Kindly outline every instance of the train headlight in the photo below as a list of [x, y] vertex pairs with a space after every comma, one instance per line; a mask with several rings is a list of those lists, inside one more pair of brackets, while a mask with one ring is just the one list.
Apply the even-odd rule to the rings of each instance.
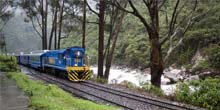
[[78, 66], [78, 64], [74, 64], [74, 66]]
[[79, 52], [81, 51], [77, 51], [76, 56], [79, 57], [81, 53]]

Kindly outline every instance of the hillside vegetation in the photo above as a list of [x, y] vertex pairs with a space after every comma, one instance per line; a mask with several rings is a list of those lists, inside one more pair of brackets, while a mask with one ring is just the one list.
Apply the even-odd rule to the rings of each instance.
[[[206, 14], [198, 18], [197, 22], [195, 22], [191, 28], [186, 32], [185, 37], [182, 44], [175, 50], [168, 61], [170, 65], [175, 65], [175, 67], [179, 67], [183, 66], [190, 69], [195, 65], [193, 58], [196, 57], [196, 53], [201, 53], [202, 61], [199, 61], [195, 70], [202, 70], [206, 69], [215, 71], [219, 71], [219, 62], [220, 56], [219, 52], [220, 52], [219, 48], [220, 44], [220, 15], [218, 12], [220, 11], [219, 4], [216, 3]], [[124, 19], [122, 30], [120, 31], [114, 55], [113, 64], [118, 65], [128, 66], [134, 68], [145, 68], [149, 66], [150, 52], [150, 46], [148, 42], [148, 36], [144, 27], [142, 23], [135, 17], [128, 13]], [[91, 58], [93, 64], [96, 64], [97, 59], [98, 43], [98, 24], [89, 24], [88, 22], [87, 26], [86, 37], [86, 41], [87, 53]], [[80, 27], [77, 27], [78, 31], [72, 31], [68, 38], [63, 39], [62, 44], [63, 48], [69, 47], [75, 45], [81, 45], [81, 34]], [[161, 36], [163, 36], [167, 29], [166, 28], [164, 20], [165, 18], [161, 16], [161, 21], [162, 21], [160, 25], [165, 27], [161, 27]], [[199, 5], [202, 5], [200, 11], [210, 8], [206, 2], [204, 2]], [[164, 51], [163, 50], [164, 56], [170, 44], [167, 44], [162, 47]], [[105, 43], [109, 35], [107, 27], [105, 30]], [[91, 15], [89, 19], [92, 21], [96, 21], [96, 17]], [[140, 11], [142, 8], [140, 4]], [[184, 14], [181, 16], [184, 17]]]

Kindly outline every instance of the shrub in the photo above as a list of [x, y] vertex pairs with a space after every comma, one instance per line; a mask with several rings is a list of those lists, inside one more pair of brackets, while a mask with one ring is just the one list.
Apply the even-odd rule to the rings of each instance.
[[164, 96], [164, 94], [163, 90], [162, 90], [159, 88], [148, 83], [141, 83], [141, 85], [142, 89], [148, 92], [158, 96]]
[[11, 56], [6, 56], [0, 55], [0, 71], [6, 72], [11, 71], [17, 71], [18, 69], [16, 61], [16, 58]]
[[98, 83], [103, 84], [105, 84], [109, 81], [107, 79], [101, 78], [92, 77], [91, 80]]
[[207, 47], [205, 50], [206, 55], [207, 53], [208, 58], [209, 59], [207, 59], [211, 66], [213, 68], [217, 70], [220, 70], [220, 46], [216, 44], [212, 44], [214, 45], [210, 45], [208, 49]]
[[175, 92], [176, 99], [179, 101], [181, 101], [195, 105], [207, 108], [208, 109], [215, 110], [220, 109], [220, 97], [219, 99], [220, 93], [220, 87], [219, 82], [220, 84], [220, 78], [208, 78], [204, 80], [197, 80], [189, 82], [183, 83], [179, 83]]

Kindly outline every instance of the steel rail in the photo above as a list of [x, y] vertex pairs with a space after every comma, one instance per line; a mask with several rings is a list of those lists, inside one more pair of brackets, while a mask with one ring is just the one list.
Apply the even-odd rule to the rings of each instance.
[[184, 106], [179, 105], [171, 103], [170, 103], [163, 101], [151, 98], [138, 95], [133, 93], [129, 93], [124, 91], [119, 90], [108, 87], [98, 84], [93, 83], [88, 81], [84, 81], [84, 83], [80, 83], [86, 86], [90, 87], [106, 92], [108, 92], [112, 94], [118, 95], [123, 97], [130, 98], [130, 99], [146, 103], [150, 104], [164, 108], [174, 110], [180, 109], [193, 110], [197, 109], [199, 108], [195, 108]]
[[[109, 93], [114, 95], [123, 97], [136, 101], [152, 105], [167, 109], [175, 110], [179, 109], [183, 109], [192, 110], [200, 109], [202, 108], [194, 107], [189, 107], [185, 105], [184, 106], [176, 104], [172, 103], [167, 102], [160, 100], [147, 97], [146, 97], [132, 93], [127, 92], [116, 89], [110, 88], [112, 87], [107, 87], [103, 85], [102, 85], [87, 81], [83, 81], [85, 82], [78, 83], [76, 84], [81, 84], [81, 85], [95, 89], [101, 91]], [[98, 96], [78, 88], [71, 85], [73, 83], [66, 80], [56, 78], [53, 76], [51, 76], [38, 72], [38, 74], [32, 74], [35, 76], [50, 83], [54, 83], [58, 85], [64, 89], [65, 90], [74, 94], [74, 92], [72, 91], [76, 90], [79, 92], [89, 95], [94, 97], [111, 103], [122, 107], [126, 109], [133, 109], [128, 106], [118, 103], [115, 102], [104, 98], [100, 96]], [[73, 90], [68, 90], [71, 89]]]
[[[65, 90], [73, 94], [74, 94], [74, 90], [76, 90], [83, 93], [94, 97], [105, 101], [108, 102], [112, 103], [113, 104], [117, 105], [126, 109], [130, 109], [132, 110], [132, 108], [125, 106], [126, 105], [116, 103], [112, 101], [96, 95], [89, 93], [81, 89], [79, 89], [76, 87], [72, 86], [69, 84], [66, 83], [68, 82], [63, 82], [59, 80], [61, 79], [55, 78], [50, 78], [46, 75], [41, 76], [43, 75], [41, 74], [42, 75], [34, 74], [33, 75], [49, 83], [57, 84], [58, 85]], [[68, 90], [71, 89], [73, 90]], [[77, 95], [76, 93], [75, 95]]]

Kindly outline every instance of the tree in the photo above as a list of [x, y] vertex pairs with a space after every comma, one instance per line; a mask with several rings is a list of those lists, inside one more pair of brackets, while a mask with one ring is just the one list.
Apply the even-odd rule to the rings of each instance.
[[[16, 8], [15, 4], [14, 6], [14, 1], [2, 0], [0, 2], [0, 30], [1, 32], [3, 28], [7, 22], [12, 17], [14, 12]], [[13, 8], [11, 10], [7, 10], [10, 8]]]
[[[111, 66], [113, 57], [113, 54], [115, 49], [118, 36], [121, 29], [123, 20], [126, 13], [120, 10], [113, 5], [109, 5], [111, 6], [110, 24], [109, 28], [110, 28], [109, 36], [107, 45], [106, 47], [104, 57], [105, 55], [105, 71], [104, 78], [108, 80]], [[125, 1], [121, 1], [120, 5], [121, 3], [123, 7], [124, 9], [127, 5], [127, 2]], [[114, 2], [116, 0], [112, 1]]]
[[[22, 0], [17, 3], [24, 9], [24, 10], [26, 13], [27, 18], [29, 19], [24, 21], [30, 22], [28, 21], [30, 20], [33, 26], [33, 27], [39, 36], [42, 40], [42, 49], [47, 49], [47, 19], [48, 13], [47, 15], [48, 11], [48, 1], [46, 0]], [[36, 24], [35, 22], [36, 20]]]
[[[166, 43], [165, 42], [169, 41], [170, 47], [170, 48], [167, 53], [168, 56], [165, 57], [166, 62], [167, 58], [172, 51], [179, 45], [180, 45], [184, 37], [184, 35], [188, 29], [193, 23], [194, 18], [198, 0], [190, 1], [182, 1], [184, 2], [181, 6], [179, 5], [181, 1], [177, 0], [174, 8], [173, 11], [169, 25], [169, 30], [167, 36], [163, 37], [161, 41], [162, 36], [160, 36], [160, 25], [159, 10], [160, 12], [162, 6], [169, 1], [163, 0], [143, 0], [143, 2], [142, 2], [147, 9], [148, 14], [149, 18], [145, 18], [146, 13], [144, 14], [139, 11], [135, 5], [136, 2], [131, 0], [127, 0], [132, 10], [129, 10], [121, 6], [121, 5], [118, 1], [112, 4], [116, 6], [120, 9], [135, 16], [136, 17], [142, 22], [145, 27], [147, 31], [151, 50], [150, 53], [150, 59], [151, 79], [151, 84], [156, 85], [154, 86], [160, 87], [161, 81], [161, 76], [163, 73], [164, 65], [164, 56], [163, 58], [162, 53], [161, 46]], [[186, 5], [187, 2], [190, 5], [194, 4], [191, 8], [191, 10], [188, 14], [188, 16], [181, 21], [177, 22], [179, 14]], [[172, 42], [177, 35], [179, 35], [179, 39], [175, 46], [174, 47]]]
[[[5, 49], [4, 49], [6, 53], [7, 50], [6, 49], [6, 45], [4, 33], [2, 33], [2, 30], [9, 20], [13, 15], [14, 11], [16, 8], [17, 7], [13, 5], [14, 3], [14, 1], [5, 0], [1, 0], [0, 3], [0, 49], [4, 50], [2, 49], [5, 48]], [[12, 10], [8, 10], [8, 8], [12, 8]]]
[[[42, 40], [42, 49], [52, 49], [52, 40], [54, 36], [54, 49], [60, 49], [60, 44], [62, 37], [62, 30], [63, 20], [65, 5], [65, 0], [22, 0], [17, 3], [25, 10], [27, 17], [26, 21], [29, 22], [30, 20], [35, 30]], [[47, 36], [51, 27], [49, 38], [49, 46], [48, 44], [48, 40]], [[52, 22], [47, 20], [51, 18], [52, 18]], [[49, 13], [52, 12], [52, 14]]]
[[52, 19], [53, 20], [52, 24], [52, 28], [50, 33], [49, 44], [49, 48], [51, 51], [52, 47], [52, 41], [54, 37], [54, 49], [58, 48], [57, 47], [57, 22], [58, 16], [59, 2], [57, 0], [53, 2], [51, 2]]
[[86, 29], [86, 6], [87, 2], [88, 1], [84, 0], [83, 7], [83, 18], [82, 31], [83, 31], [82, 38], [82, 47], [85, 48], [85, 39], [86, 35], [85, 37]]
[[60, 7], [61, 5], [60, 10], [59, 23], [58, 21], [59, 26], [58, 39], [58, 44], [56, 45], [58, 45], [57, 49], [60, 49], [61, 35], [62, 28], [63, 18], [64, 2], [64, 0], [61, 0], [61, 4]]
[[99, 16], [98, 14], [99, 18], [99, 37], [98, 52], [98, 75], [97, 77], [101, 78], [103, 77], [103, 73], [104, 59], [104, 51], [103, 53], [104, 49], [104, 27], [105, 21], [104, 23], [105, 9], [105, 0], [100, 0], [99, 3]]
[[43, 1], [45, 0], [41, 0], [40, 5], [41, 14], [42, 18], [41, 16], [42, 28], [42, 47], [43, 51], [45, 49], [47, 49], [47, 23], [48, 9], [48, 1], [47, 0]]

